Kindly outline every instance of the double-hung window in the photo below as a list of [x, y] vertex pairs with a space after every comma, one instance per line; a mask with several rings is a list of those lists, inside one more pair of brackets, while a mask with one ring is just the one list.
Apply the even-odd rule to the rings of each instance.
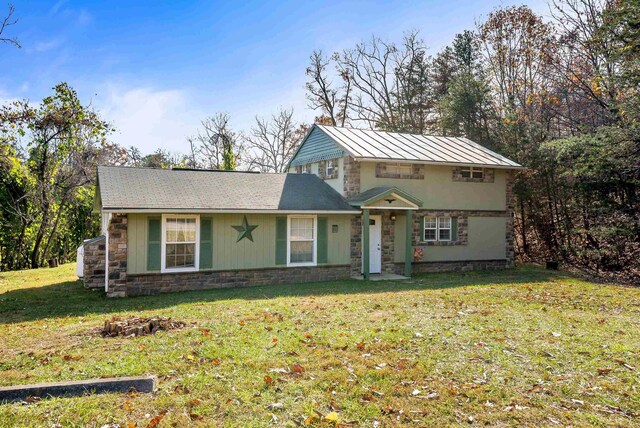
[[460, 170], [461, 177], [466, 178], [483, 179], [484, 177], [484, 170], [483, 168], [471, 167], [461, 167]]
[[443, 241], [451, 241], [451, 217], [438, 217], [438, 240]]
[[436, 241], [438, 236], [437, 229], [437, 217], [424, 217], [424, 241]]
[[194, 271], [198, 270], [199, 217], [192, 215], [164, 215], [162, 226], [162, 272], [171, 272]]
[[316, 216], [288, 216], [288, 247], [287, 251], [288, 257], [288, 265], [293, 266], [316, 265], [317, 237]]
[[424, 241], [452, 241], [452, 222], [451, 217], [424, 217]]

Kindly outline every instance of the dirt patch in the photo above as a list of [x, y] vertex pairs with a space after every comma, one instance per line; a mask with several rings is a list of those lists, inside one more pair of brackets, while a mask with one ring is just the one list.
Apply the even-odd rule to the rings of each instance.
[[103, 327], [99, 330], [99, 334], [103, 337], [134, 337], [154, 334], [158, 331], [162, 330], [167, 331], [182, 328], [186, 326], [185, 322], [164, 317], [142, 318], [137, 317], [125, 319], [115, 317], [110, 320], [106, 320]]

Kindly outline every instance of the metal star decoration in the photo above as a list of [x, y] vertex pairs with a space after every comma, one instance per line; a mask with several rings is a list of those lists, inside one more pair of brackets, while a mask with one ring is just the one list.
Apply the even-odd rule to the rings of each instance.
[[236, 242], [238, 242], [245, 238], [247, 238], [253, 242], [252, 231], [256, 229], [259, 225], [249, 225], [246, 214], [243, 219], [242, 225], [232, 225], [233, 228], [238, 231], [238, 238]]

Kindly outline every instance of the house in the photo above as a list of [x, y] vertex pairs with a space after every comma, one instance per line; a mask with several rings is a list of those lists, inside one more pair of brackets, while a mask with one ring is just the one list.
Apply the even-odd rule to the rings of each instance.
[[109, 296], [126, 296], [195, 289], [304, 282], [390, 274], [409, 276], [414, 272], [512, 267], [513, 263], [513, 173], [522, 166], [467, 139], [406, 134], [314, 125], [303, 139], [290, 164], [287, 174], [117, 167], [99, 166], [95, 207], [102, 215], [104, 240], [93, 240], [85, 250], [85, 286], [104, 288]]

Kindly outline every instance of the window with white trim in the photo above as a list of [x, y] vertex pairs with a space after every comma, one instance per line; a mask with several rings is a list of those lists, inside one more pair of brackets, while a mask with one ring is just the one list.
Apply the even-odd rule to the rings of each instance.
[[438, 241], [451, 241], [451, 217], [438, 217]]
[[305, 164], [304, 168], [303, 173], [310, 174], [311, 172], [311, 164]]
[[461, 177], [466, 178], [484, 179], [484, 170], [483, 168], [471, 167], [461, 167], [460, 169], [460, 173]]
[[164, 215], [162, 226], [162, 272], [194, 271], [198, 269], [199, 227], [199, 216], [189, 215]]
[[423, 241], [452, 241], [452, 222], [451, 217], [424, 217], [424, 222]]
[[424, 241], [436, 241], [438, 236], [437, 231], [437, 217], [424, 217]]
[[412, 165], [410, 164], [396, 163], [394, 164], [389, 164], [387, 167], [387, 173], [394, 174], [396, 174], [400, 176], [410, 176], [412, 173]]
[[288, 265], [316, 265], [316, 259], [317, 239], [316, 220], [316, 216], [288, 216], [288, 246], [287, 250], [288, 256]]

